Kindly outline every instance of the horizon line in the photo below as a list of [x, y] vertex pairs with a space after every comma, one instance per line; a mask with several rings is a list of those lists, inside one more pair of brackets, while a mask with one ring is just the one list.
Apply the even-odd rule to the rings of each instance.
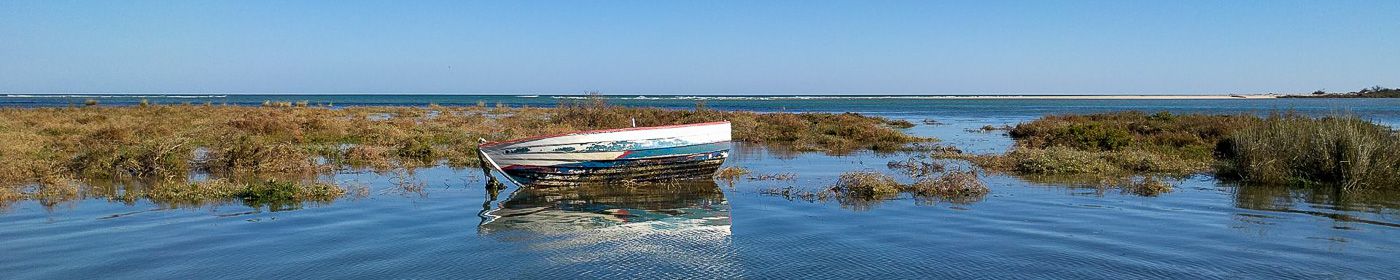
[[[1242, 93], [1074, 93], [1062, 92], [1064, 93], [807, 93], [801, 94], [779, 93], [599, 93], [603, 96], [1214, 96], [1237, 95], [1306, 95], [1306, 92], [1290, 93], [1262, 92]], [[502, 95], [526, 96], [539, 95], [562, 96], [586, 96], [591, 94], [589, 93], [499, 92], [320, 92], [0, 92], [5, 95], [474, 95], [478, 96], [487, 95]]]

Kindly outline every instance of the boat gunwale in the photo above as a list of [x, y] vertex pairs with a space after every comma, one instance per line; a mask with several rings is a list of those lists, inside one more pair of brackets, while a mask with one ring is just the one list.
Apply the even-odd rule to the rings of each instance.
[[479, 145], [477, 149], [490, 148], [494, 148], [499, 146], [558, 137], [581, 135], [620, 132], [675, 128], [724, 124], [729, 124], [731, 121], [717, 121], [715, 122], [710, 122], [659, 126], [606, 129], [590, 130], [565, 133], [538, 136], [500, 141], [490, 141]]

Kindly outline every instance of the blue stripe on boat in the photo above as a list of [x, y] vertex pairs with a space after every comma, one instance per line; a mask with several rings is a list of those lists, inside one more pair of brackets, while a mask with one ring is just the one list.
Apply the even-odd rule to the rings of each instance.
[[628, 140], [567, 144], [544, 145], [512, 148], [501, 151], [505, 154], [546, 153], [602, 152], [610, 152], [671, 147], [692, 145], [692, 143], [673, 137], [664, 138], [635, 140]]
[[646, 149], [630, 151], [617, 159], [629, 159], [681, 155], [707, 153], [719, 151], [727, 151], [730, 147], [730, 142], [720, 142], [716, 143], [710, 143], [694, 145], [653, 149]]

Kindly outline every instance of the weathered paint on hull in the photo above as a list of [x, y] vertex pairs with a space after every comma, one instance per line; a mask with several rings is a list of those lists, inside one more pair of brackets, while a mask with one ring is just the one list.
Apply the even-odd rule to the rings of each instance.
[[707, 179], [715, 173], [727, 157], [728, 150], [709, 153], [674, 156], [670, 157], [627, 160], [585, 162], [561, 166], [513, 166], [502, 170], [520, 184], [540, 186], [561, 186], [587, 184], [602, 184], [628, 181], [643, 182]]

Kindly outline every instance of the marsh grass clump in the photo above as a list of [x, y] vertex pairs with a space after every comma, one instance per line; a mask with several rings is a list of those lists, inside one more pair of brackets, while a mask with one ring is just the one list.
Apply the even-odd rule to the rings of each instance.
[[1017, 148], [1005, 154], [999, 155], [944, 154], [936, 156], [944, 158], [964, 159], [984, 168], [991, 170], [1021, 174], [1040, 175], [1061, 175], [1088, 174], [1110, 176], [1128, 175], [1139, 173], [1152, 173], [1176, 175], [1184, 175], [1207, 169], [1210, 162], [1187, 160], [1168, 155], [1164, 155], [1136, 150], [1128, 150], [1116, 152], [1088, 151], [1064, 147], [1052, 147], [1048, 148]]
[[1230, 136], [1221, 146], [1224, 159], [1219, 166], [1219, 174], [1249, 183], [1266, 184], [1333, 185], [1349, 191], [1368, 189], [1400, 188], [1400, 137], [1390, 128], [1369, 122], [1354, 116], [1333, 116], [1318, 118], [1287, 114], [1275, 114], [1263, 120], [1260, 124], [1243, 129]]
[[1121, 187], [1122, 191], [1125, 192], [1141, 196], [1155, 196], [1173, 191], [1173, 186], [1153, 176], [1147, 176], [1140, 179], [1134, 180], [1131, 181]]
[[156, 183], [147, 188], [144, 195], [155, 202], [170, 205], [197, 205], [210, 204], [233, 199], [240, 200], [246, 205], [254, 207], [267, 206], [277, 209], [287, 208], [305, 202], [329, 202], [345, 194], [346, 190], [332, 184], [318, 182], [304, 183], [291, 180], [271, 179], [261, 179], [248, 182], [236, 182], [228, 179], [220, 178], [187, 183], [170, 181]]
[[237, 198], [241, 199], [245, 205], [252, 207], [259, 207], [266, 206], [275, 211], [283, 209], [295, 208], [305, 202], [316, 202], [327, 203], [343, 195], [345, 190], [334, 185], [320, 182], [306, 183], [299, 183], [290, 181], [270, 180], [246, 185], [246, 187], [235, 194]]
[[1135, 111], [1082, 115], [1053, 115], [1015, 126], [1009, 133], [1017, 142], [1018, 147], [1039, 148], [1064, 147], [1086, 151], [1115, 151], [1136, 150], [1172, 156], [1188, 160], [1208, 161], [1212, 159], [1215, 144], [1232, 132], [1257, 122], [1257, 117], [1245, 115], [1216, 115], [1156, 113], [1150, 114]]
[[907, 187], [907, 191], [911, 193], [916, 198], [928, 201], [941, 201], [964, 204], [980, 201], [990, 192], [989, 188], [978, 179], [977, 173], [971, 170], [951, 170], [939, 176], [928, 178], [924, 178]]
[[912, 184], [903, 184], [888, 175], [882, 173], [867, 171], [848, 172], [841, 175], [835, 184], [821, 191], [806, 191], [792, 187], [760, 189], [760, 194], [779, 196], [789, 199], [799, 199], [812, 202], [819, 201], [835, 200], [847, 207], [859, 210], [868, 209], [885, 201], [899, 198], [901, 194], [907, 194], [921, 202], [947, 202], [961, 204], [967, 204], [981, 201], [990, 190], [980, 180], [974, 171], [951, 170], [935, 176], [923, 178]]
[[1218, 176], [1255, 184], [1329, 185], [1352, 191], [1361, 189], [1396, 188], [1400, 183], [1400, 137], [1390, 128], [1352, 116], [1327, 116], [1316, 118], [1290, 113], [1276, 113], [1266, 118], [1242, 115], [1176, 115], [1164, 112], [1149, 115], [1135, 112], [1050, 116], [1015, 127], [1010, 134], [1018, 142], [1012, 151], [1002, 155], [942, 155], [948, 157], [966, 159], [987, 169], [1033, 175], [1065, 175], [1080, 174], [1120, 178], [1144, 175], [1182, 176], [1187, 174], [1212, 171]]
[[204, 170], [223, 174], [238, 173], [281, 173], [312, 172], [316, 167], [314, 159], [305, 147], [291, 144], [280, 143], [261, 137], [242, 135], [224, 142], [212, 143], [206, 158], [200, 163]]
[[934, 154], [937, 157], [963, 159], [989, 170], [1026, 175], [1067, 175], [1080, 174], [1108, 177], [1129, 177], [1135, 174], [1161, 174], [1177, 176], [1209, 171], [1216, 160], [1215, 152], [1218, 143], [1234, 131], [1257, 123], [1258, 117], [1243, 115], [1202, 115], [1194, 114], [1178, 115], [1165, 112], [1152, 114], [1131, 111], [1126, 112], [1080, 115], [1052, 115], [1010, 128], [1009, 135], [1017, 141], [1012, 151], [999, 155], [973, 155], [953, 153]]
[[169, 181], [153, 184], [146, 189], [145, 195], [153, 201], [168, 204], [192, 204], [196, 205], [204, 203], [235, 198], [248, 186], [234, 183], [226, 179], [212, 179], [195, 182], [179, 182]]
[[843, 194], [843, 197], [865, 200], [883, 200], [895, 198], [900, 193], [904, 186], [888, 175], [882, 173], [869, 171], [859, 171], [857, 172], [849, 172], [841, 175], [836, 184], [832, 186], [829, 190], [833, 192]]

